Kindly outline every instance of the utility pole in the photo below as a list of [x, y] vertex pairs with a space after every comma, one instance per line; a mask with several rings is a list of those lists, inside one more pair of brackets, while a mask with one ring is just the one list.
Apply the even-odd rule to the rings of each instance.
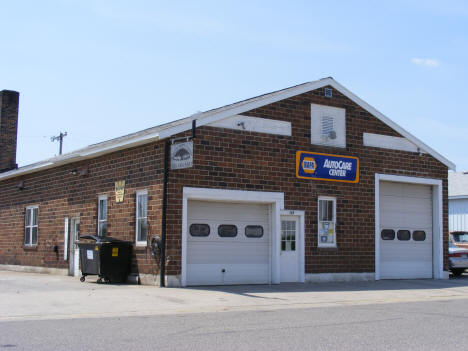
[[67, 137], [67, 132], [62, 133], [61, 131], [60, 134], [57, 136], [53, 136], [50, 138], [51, 142], [58, 141], [59, 141], [59, 155], [63, 154], [62, 153], [63, 139], [66, 135]]

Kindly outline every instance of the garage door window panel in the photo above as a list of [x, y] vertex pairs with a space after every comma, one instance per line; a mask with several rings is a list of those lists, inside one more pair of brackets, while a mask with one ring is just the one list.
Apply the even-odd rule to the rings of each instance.
[[249, 225], [245, 227], [245, 236], [248, 238], [259, 238], [263, 237], [264, 233], [263, 227], [258, 225]]
[[191, 224], [189, 230], [191, 236], [196, 237], [208, 237], [210, 233], [210, 226], [207, 224], [197, 223], [193, 223], [195, 224]]
[[426, 232], [422, 230], [415, 230], [417, 231], [413, 231], [413, 240], [416, 241], [425, 241], [426, 239]]
[[238, 231], [237, 226], [233, 225], [223, 224], [218, 227], [218, 236], [221, 237], [236, 237], [238, 233]]
[[398, 240], [402, 241], [406, 241], [410, 240], [411, 236], [411, 234], [409, 230], [398, 230], [397, 235]]
[[383, 229], [381, 232], [381, 236], [382, 240], [394, 240], [395, 238], [395, 231], [392, 229]]

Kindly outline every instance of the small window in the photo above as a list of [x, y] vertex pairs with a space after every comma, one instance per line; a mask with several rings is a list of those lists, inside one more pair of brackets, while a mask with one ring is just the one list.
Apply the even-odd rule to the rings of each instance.
[[263, 227], [258, 225], [249, 225], [245, 227], [245, 236], [249, 238], [259, 238], [263, 237], [264, 231], [263, 232]]
[[336, 198], [319, 197], [318, 202], [318, 247], [336, 247]]
[[25, 232], [24, 245], [30, 246], [37, 245], [38, 233], [38, 206], [27, 207], [25, 214]]
[[139, 191], [136, 195], [136, 243], [142, 245], [146, 245], [147, 241], [148, 223], [148, 196], [147, 191]]
[[98, 201], [98, 236], [103, 237], [107, 235], [107, 196], [99, 196]]
[[383, 229], [381, 232], [381, 236], [382, 240], [394, 240], [395, 238], [395, 231], [392, 229]]
[[398, 240], [402, 241], [406, 241], [410, 240], [411, 236], [411, 234], [409, 230], [398, 230], [397, 235]]
[[191, 236], [196, 237], [205, 237], [209, 236], [210, 232], [210, 228], [208, 224], [191, 224], [190, 227], [189, 231]]
[[236, 237], [237, 235], [237, 227], [234, 225], [229, 225], [223, 224], [218, 227], [218, 235], [221, 237]]
[[425, 231], [421, 230], [415, 230], [417, 231], [413, 231], [413, 240], [416, 241], [425, 241], [426, 237], [426, 235]]

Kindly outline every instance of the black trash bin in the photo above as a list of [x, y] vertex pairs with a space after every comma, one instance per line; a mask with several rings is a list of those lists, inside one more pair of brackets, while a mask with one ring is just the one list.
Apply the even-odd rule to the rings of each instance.
[[80, 253], [80, 259], [82, 275], [79, 281], [84, 282], [87, 275], [99, 275], [97, 283], [108, 282], [125, 282], [130, 272], [131, 262], [132, 246], [131, 242], [119, 240], [111, 237], [100, 237], [93, 235], [80, 236], [80, 240], [85, 239], [93, 240], [95, 242], [78, 242]]

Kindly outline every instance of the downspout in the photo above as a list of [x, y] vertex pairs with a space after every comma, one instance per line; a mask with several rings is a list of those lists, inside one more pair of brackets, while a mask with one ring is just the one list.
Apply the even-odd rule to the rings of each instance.
[[[166, 139], [164, 146], [164, 163], [163, 186], [162, 211], [161, 234], [161, 249], [160, 276], [160, 287], [165, 287], [165, 276], [166, 254], [166, 225], [167, 203], [167, 187], [169, 172], [169, 164], [170, 150], [172, 141], [170, 139]], [[192, 121], [192, 136], [187, 139], [194, 139], [196, 135], [196, 119]]]
[[164, 146], [164, 167], [163, 180], [162, 211], [161, 234], [161, 251], [160, 260], [161, 258], [160, 267], [160, 287], [165, 287], [165, 274], [166, 252], [166, 244], [165, 246], [166, 238], [166, 223], [167, 201], [167, 187], [169, 171], [169, 161], [170, 147], [171, 143], [169, 139], [166, 139]]

